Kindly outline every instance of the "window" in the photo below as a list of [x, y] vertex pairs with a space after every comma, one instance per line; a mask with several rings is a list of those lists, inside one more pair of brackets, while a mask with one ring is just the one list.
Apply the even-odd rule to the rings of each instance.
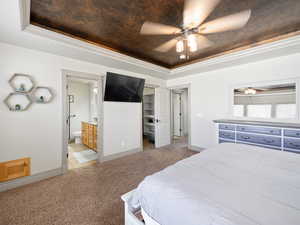
[[245, 109], [244, 105], [234, 105], [234, 116], [239, 117], [243, 117], [244, 115], [244, 107]]
[[247, 111], [248, 117], [251, 117], [256, 118], [254, 117], [261, 118], [271, 118], [271, 111], [272, 105], [248, 105], [247, 107]]
[[296, 118], [296, 104], [277, 104], [276, 107], [276, 118]]

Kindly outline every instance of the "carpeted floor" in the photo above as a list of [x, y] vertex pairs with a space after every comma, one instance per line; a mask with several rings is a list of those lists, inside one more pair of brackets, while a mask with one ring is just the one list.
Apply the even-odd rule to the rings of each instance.
[[5, 192], [0, 193], [0, 225], [124, 225], [123, 204], [120, 198], [121, 195], [135, 188], [143, 178], [195, 153], [189, 150], [185, 147], [173, 145], [159, 149], [138, 153], [118, 159], [100, 164], [95, 164], [88, 167], [75, 169], [64, 175], [53, 178]]

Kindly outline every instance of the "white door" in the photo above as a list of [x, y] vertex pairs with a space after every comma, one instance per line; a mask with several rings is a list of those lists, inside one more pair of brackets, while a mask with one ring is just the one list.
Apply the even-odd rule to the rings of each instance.
[[155, 88], [155, 120], [156, 124], [155, 129], [155, 146], [156, 148], [164, 146], [170, 144], [170, 94], [170, 90], [165, 88]]
[[173, 135], [176, 136], [181, 136], [181, 103], [181, 94], [174, 93], [173, 96], [173, 117], [174, 121], [173, 126]]

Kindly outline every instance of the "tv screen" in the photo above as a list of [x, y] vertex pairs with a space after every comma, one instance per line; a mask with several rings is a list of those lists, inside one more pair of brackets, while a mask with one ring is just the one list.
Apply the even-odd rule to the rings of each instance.
[[104, 101], [125, 102], [141, 102], [142, 100], [143, 93], [144, 87], [145, 81], [146, 80], [133, 77], [121, 75], [113, 73], [108, 72], [106, 78]]

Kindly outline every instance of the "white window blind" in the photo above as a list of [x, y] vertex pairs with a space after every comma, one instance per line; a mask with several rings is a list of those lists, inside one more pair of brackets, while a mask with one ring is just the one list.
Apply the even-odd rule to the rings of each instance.
[[296, 118], [296, 104], [277, 104], [276, 107], [276, 118]]
[[234, 105], [234, 116], [239, 117], [243, 117], [244, 115], [244, 107], [245, 109], [244, 105]]
[[247, 108], [248, 117], [259, 118], [271, 118], [271, 111], [272, 105], [248, 105]]

